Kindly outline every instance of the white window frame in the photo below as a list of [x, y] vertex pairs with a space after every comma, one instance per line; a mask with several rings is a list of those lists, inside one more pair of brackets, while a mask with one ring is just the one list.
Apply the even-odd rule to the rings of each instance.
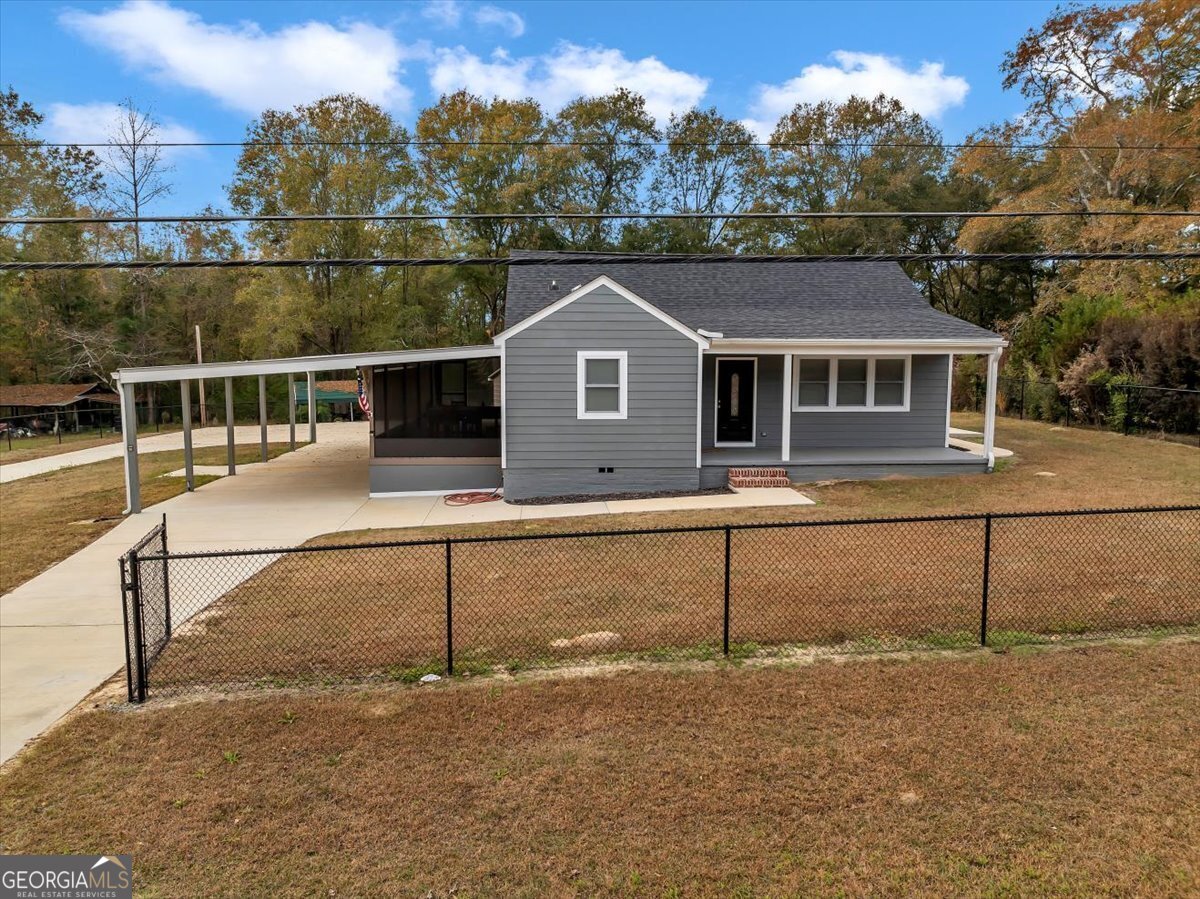
[[[628, 351], [583, 350], [577, 352], [577, 416], [579, 420], [623, 420], [628, 418]], [[586, 411], [586, 362], [593, 359], [615, 359], [619, 361], [618, 406], [618, 411], [590, 412]]]
[[[829, 364], [829, 387], [827, 405], [801, 405], [799, 399], [800, 365], [793, 364], [792, 382], [793, 412], [909, 412], [911, 408], [912, 356], [903, 354], [882, 354], [877, 356], [823, 356], [819, 357], [797, 356], [793, 361], [816, 358], [827, 360]], [[867, 360], [867, 388], [866, 405], [844, 406], [837, 403], [838, 367], [839, 359]], [[876, 364], [877, 360], [904, 360], [904, 392], [902, 405], [875, 405]]]

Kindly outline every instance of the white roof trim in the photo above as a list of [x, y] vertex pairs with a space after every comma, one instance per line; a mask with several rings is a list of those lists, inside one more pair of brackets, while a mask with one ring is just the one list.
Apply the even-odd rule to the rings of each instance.
[[710, 348], [711, 353], [741, 352], [788, 353], [800, 355], [894, 352], [957, 353], [974, 354], [995, 352], [1007, 346], [1008, 342], [1000, 338], [990, 339], [983, 338], [976, 340], [952, 339], [912, 339], [898, 340], [862, 339], [790, 339], [786, 340], [714, 339]]
[[343, 370], [399, 363], [501, 357], [500, 348], [490, 345], [477, 346], [386, 351], [229, 362], [196, 363], [121, 369], [113, 375], [122, 384], [150, 383], [205, 378], [234, 377]]
[[591, 281], [574, 289], [565, 296], [505, 330], [494, 338], [494, 342], [499, 343], [554, 314], [571, 303], [600, 287], [607, 287], [628, 301], [706, 349], [711, 343], [703, 336], [672, 317], [607, 276], [602, 275]]

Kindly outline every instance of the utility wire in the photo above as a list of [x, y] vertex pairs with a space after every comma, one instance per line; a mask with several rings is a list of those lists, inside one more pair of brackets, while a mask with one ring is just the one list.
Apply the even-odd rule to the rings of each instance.
[[246, 223], [404, 221], [557, 220], [714, 220], [930, 219], [955, 218], [1036, 218], [1081, 216], [1104, 217], [1200, 217], [1200, 211], [1178, 210], [1035, 210], [1025, 211], [992, 210], [988, 211], [871, 211], [773, 212], [701, 212], [667, 213], [635, 212], [607, 213], [594, 212], [438, 213], [297, 214], [251, 215], [208, 214], [147, 216], [28, 216], [0, 217], [0, 225], [67, 225], [189, 223]]
[[417, 257], [269, 259], [196, 259], [105, 261], [60, 261], [0, 262], [0, 271], [41, 271], [182, 269], [335, 267], [340, 268], [384, 267], [422, 268], [427, 267], [543, 267], [547, 266], [630, 265], [745, 264], [749, 263], [792, 264], [891, 262], [987, 262], [991, 263], [1072, 261], [1172, 261], [1200, 259], [1200, 251], [1146, 252], [1128, 252], [974, 253], [917, 253], [780, 255], [684, 254], [556, 253], [537, 256], [498, 257]]
[[614, 147], [687, 149], [693, 148], [836, 149], [992, 149], [1026, 151], [1061, 150], [1120, 151], [1200, 151], [1200, 145], [1047, 144], [1010, 142], [954, 143], [925, 142], [769, 141], [718, 141], [556, 140], [505, 141], [501, 140], [414, 140], [364, 140], [358, 141], [284, 140], [142, 142], [113, 141], [81, 143], [26, 141], [0, 142], [0, 148], [62, 148], [75, 147], [87, 149], [130, 146], [172, 148], [286, 147], [291, 148], [320, 147], [405, 147], [418, 149], [478, 147], [581, 147], [610, 148]]

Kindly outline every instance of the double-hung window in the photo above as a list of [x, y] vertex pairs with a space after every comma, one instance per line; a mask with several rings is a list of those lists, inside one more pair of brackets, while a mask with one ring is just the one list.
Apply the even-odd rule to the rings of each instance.
[[840, 357], [828, 358], [796, 357], [794, 366], [793, 411], [908, 411], [911, 357], [900, 357]]
[[627, 365], [628, 355], [626, 351], [579, 351], [577, 359], [577, 410], [579, 419], [627, 419]]

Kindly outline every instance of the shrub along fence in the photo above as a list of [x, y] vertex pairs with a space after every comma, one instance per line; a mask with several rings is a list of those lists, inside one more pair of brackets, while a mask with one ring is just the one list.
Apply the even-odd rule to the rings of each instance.
[[142, 701], [149, 691], [228, 685], [272, 685], [380, 678], [410, 680], [433, 672], [460, 673], [622, 659], [700, 659], [832, 649], [840, 652], [1046, 642], [1078, 636], [1168, 632], [1200, 626], [1200, 505], [1155, 508], [838, 520], [302, 546], [288, 549], [170, 553], [165, 521], [122, 558], [131, 701]]
[[[1167, 436], [1200, 439], [1200, 389], [1166, 388], [1124, 383], [1112, 383], [1090, 387], [1086, 396], [1072, 397], [1061, 392], [1054, 381], [1022, 378], [1000, 377], [997, 382], [997, 412], [1005, 416], [1083, 427], [1102, 427], [1125, 433], [1159, 433]], [[981, 411], [986, 398], [986, 384], [976, 376], [956, 385], [953, 400], [955, 409]]]

